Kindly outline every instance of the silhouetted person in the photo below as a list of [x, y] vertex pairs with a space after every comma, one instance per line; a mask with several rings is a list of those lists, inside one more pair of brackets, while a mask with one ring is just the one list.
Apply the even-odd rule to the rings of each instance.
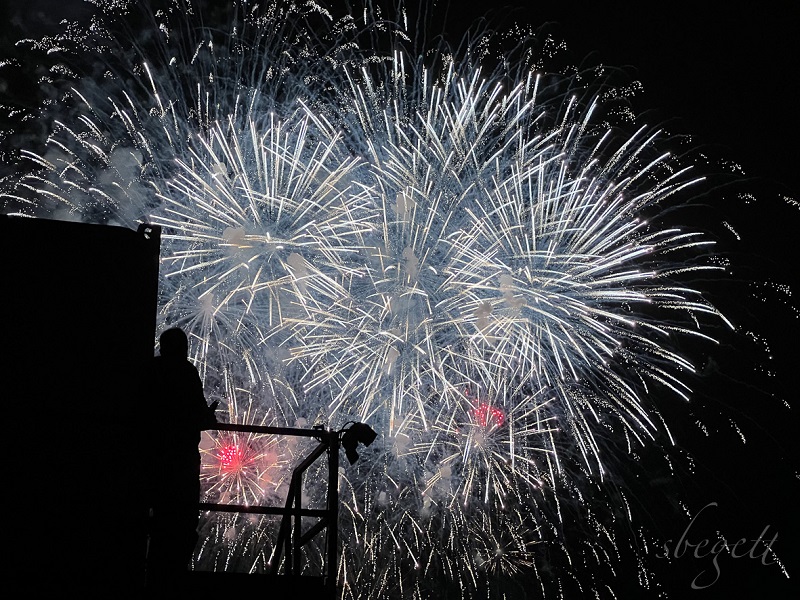
[[148, 586], [158, 592], [167, 592], [178, 584], [181, 574], [186, 572], [198, 538], [200, 456], [198, 447], [202, 430], [213, 428], [217, 422], [214, 413], [217, 403], [207, 406], [198, 370], [188, 360], [188, 340], [182, 329], [174, 328], [163, 332], [159, 339], [160, 355], [154, 358], [152, 372], [154, 391], [151, 455], [152, 464], [151, 499], [152, 515], [148, 556]]

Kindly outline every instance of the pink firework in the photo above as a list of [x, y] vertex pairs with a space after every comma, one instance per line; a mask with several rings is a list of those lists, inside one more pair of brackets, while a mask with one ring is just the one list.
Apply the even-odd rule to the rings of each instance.
[[501, 427], [505, 421], [505, 413], [499, 408], [485, 402], [481, 402], [478, 406], [471, 410], [475, 423], [483, 427]]

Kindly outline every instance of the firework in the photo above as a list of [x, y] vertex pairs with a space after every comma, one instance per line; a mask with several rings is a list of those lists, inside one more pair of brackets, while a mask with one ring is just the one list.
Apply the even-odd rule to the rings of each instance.
[[[163, 227], [159, 327], [182, 326], [188, 333], [210, 398], [221, 398], [232, 423], [339, 428], [350, 420], [369, 422], [381, 437], [340, 479], [342, 551], [339, 569], [343, 597], [422, 597], [450, 586], [467, 596], [529, 572], [544, 586], [541, 545], [550, 553], [612, 562], [618, 549], [610, 528], [591, 511], [577, 551], [566, 537], [567, 512], [602, 490], [611, 466], [625, 459], [608, 437], [629, 448], [646, 446], [669, 435], [654, 401], [659, 395], [687, 398], [693, 365], [676, 340], [694, 338], [712, 341], [707, 324], [727, 322], [690, 282], [698, 272], [719, 270], [704, 235], [659, 224], [661, 212], [700, 180], [660, 147], [658, 132], [644, 128], [621, 136], [601, 116], [609, 94], [591, 94], [567, 78], [545, 73], [526, 51], [510, 66], [480, 70], [485, 53], [414, 47], [404, 25], [385, 23], [373, 12], [336, 19], [320, 6], [275, 5], [261, 12], [236, 3], [221, 28], [201, 28], [200, 8], [139, 14], [132, 5], [87, 32], [101, 50], [90, 52], [76, 32], [48, 43], [73, 67], [60, 85], [63, 98], [40, 109], [51, 128], [43, 152], [24, 151], [30, 169], [3, 193], [9, 212], [134, 226], [143, 220]], [[204, 498], [250, 504], [278, 498], [302, 449], [263, 436], [227, 433], [203, 438]], [[261, 570], [267, 567], [275, 524], [265, 518], [225, 517], [208, 526], [196, 558], [196, 568]], [[304, 492], [310, 504], [321, 502], [323, 477], [310, 477]], [[147, 34], [133, 35], [125, 22], [143, 22]], [[368, 32], [391, 42], [381, 47]]]

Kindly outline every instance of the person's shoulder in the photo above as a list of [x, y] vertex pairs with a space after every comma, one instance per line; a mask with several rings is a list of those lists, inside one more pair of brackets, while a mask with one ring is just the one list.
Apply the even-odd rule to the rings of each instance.
[[178, 373], [198, 373], [198, 370], [195, 365], [186, 359], [180, 358], [181, 359], [166, 358], [162, 356], [155, 356], [152, 363], [154, 370], [161, 372]]
[[180, 372], [182, 375], [189, 376], [199, 379], [199, 371], [197, 367], [190, 361], [187, 358], [178, 362], [175, 366], [175, 370]]

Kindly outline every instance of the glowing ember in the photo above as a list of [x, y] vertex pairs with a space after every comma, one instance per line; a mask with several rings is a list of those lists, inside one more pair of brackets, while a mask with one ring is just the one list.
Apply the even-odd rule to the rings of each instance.
[[501, 427], [505, 421], [505, 413], [499, 408], [486, 403], [481, 403], [480, 405], [473, 409], [472, 413], [475, 422], [482, 427]]
[[239, 470], [242, 465], [242, 451], [235, 445], [229, 445], [220, 449], [217, 456], [221, 467], [223, 471], [231, 472]]

